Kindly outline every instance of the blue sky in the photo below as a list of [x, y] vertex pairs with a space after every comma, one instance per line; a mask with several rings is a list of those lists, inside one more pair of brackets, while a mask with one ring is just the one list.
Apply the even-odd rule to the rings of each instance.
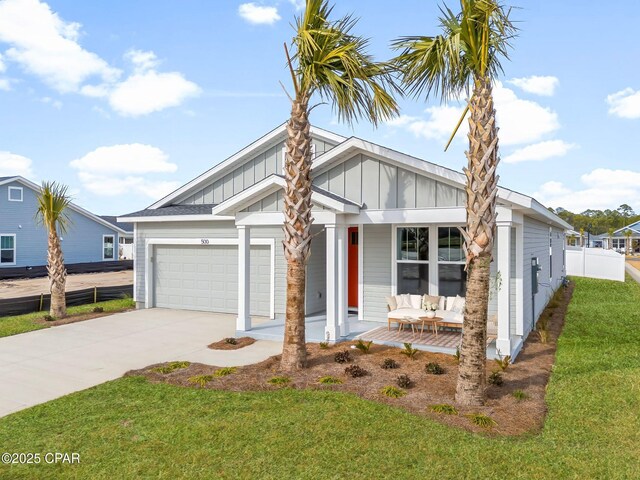
[[[291, 22], [296, 11], [296, 0], [233, 1], [215, 0], [79, 2], [75, 0], [0, 0], [0, 175], [22, 174], [35, 181], [58, 180], [69, 185], [78, 204], [99, 214], [121, 214], [143, 208], [286, 120], [290, 106], [278, 82], [289, 83], [281, 45], [292, 37]], [[604, 2], [519, 0], [513, 15], [521, 31], [495, 92], [501, 143], [501, 185], [532, 195], [549, 206], [574, 210], [615, 208], [623, 202], [640, 211], [640, 165], [635, 141], [640, 127], [640, 46], [634, 37], [640, 17], [634, 1]], [[437, 101], [402, 99], [402, 116], [375, 129], [364, 121], [353, 128], [337, 123], [329, 105], [314, 109], [311, 123], [347, 136], [355, 135], [457, 170], [464, 165], [465, 136], [460, 134], [446, 154], [442, 149], [461, 109], [459, 104], [442, 105]], [[356, 31], [372, 38], [370, 51], [379, 59], [390, 58], [389, 42], [400, 35], [437, 35], [437, 3], [423, 0], [375, 1], [337, 1], [334, 14], [354, 13], [361, 18]]]

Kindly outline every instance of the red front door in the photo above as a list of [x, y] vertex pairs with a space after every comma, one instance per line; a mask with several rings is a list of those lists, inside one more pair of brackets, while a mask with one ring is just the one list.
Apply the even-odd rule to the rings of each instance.
[[358, 307], [358, 227], [352, 227], [348, 229], [348, 307]]

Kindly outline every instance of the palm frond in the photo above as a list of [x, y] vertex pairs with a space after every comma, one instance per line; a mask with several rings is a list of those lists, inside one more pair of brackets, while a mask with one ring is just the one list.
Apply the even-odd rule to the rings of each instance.
[[62, 233], [66, 233], [71, 224], [71, 220], [67, 212], [69, 206], [71, 201], [67, 186], [56, 182], [43, 182], [40, 193], [37, 198], [37, 202], [36, 219], [38, 223], [44, 225], [49, 230], [58, 230]]
[[309, 97], [316, 92], [324, 100], [331, 102], [339, 119], [351, 123], [360, 118], [367, 118], [375, 124], [397, 115], [399, 110], [393, 94], [400, 91], [393, 78], [394, 66], [384, 62], [377, 62], [367, 52], [370, 40], [350, 33], [358, 21], [351, 14], [332, 22], [329, 18], [333, 9], [326, 0], [308, 0], [305, 11], [295, 22], [296, 34], [293, 40], [295, 53], [291, 60], [295, 64], [293, 84], [298, 85], [301, 93]]

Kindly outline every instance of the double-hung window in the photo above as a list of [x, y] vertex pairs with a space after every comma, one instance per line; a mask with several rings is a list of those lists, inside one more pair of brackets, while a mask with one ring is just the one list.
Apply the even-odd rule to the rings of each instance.
[[442, 296], [465, 296], [466, 286], [466, 281], [465, 260], [463, 248], [464, 241], [461, 233], [457, 227], [438, 227], [438, 294]]
[[397, 294], [429, 294], [429, 227], [403, 227], [397, 229], [397, 250], [396, 254], [397, 266]]
[[114, 248], [115, 244], [115, 240], [113, 235], [103, 235], [103, 260], [113, 260], [115, 257], [115, 250]]
[[16, 261], [16, 238], [15, 234], [2, 234], [0, 237], [0, 265], [15, 265]]

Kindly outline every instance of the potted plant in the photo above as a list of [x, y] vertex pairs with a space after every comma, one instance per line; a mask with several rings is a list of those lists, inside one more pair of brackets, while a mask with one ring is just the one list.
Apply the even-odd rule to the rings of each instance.
[[427, 301], [424, 305], [424, 310], [426, 310], [426, 312], [425, 316], [428, 318], [433, 318], [435, 317], [435, 313], [438, 308], [438, 305], [434, 303], [428, 302]]

